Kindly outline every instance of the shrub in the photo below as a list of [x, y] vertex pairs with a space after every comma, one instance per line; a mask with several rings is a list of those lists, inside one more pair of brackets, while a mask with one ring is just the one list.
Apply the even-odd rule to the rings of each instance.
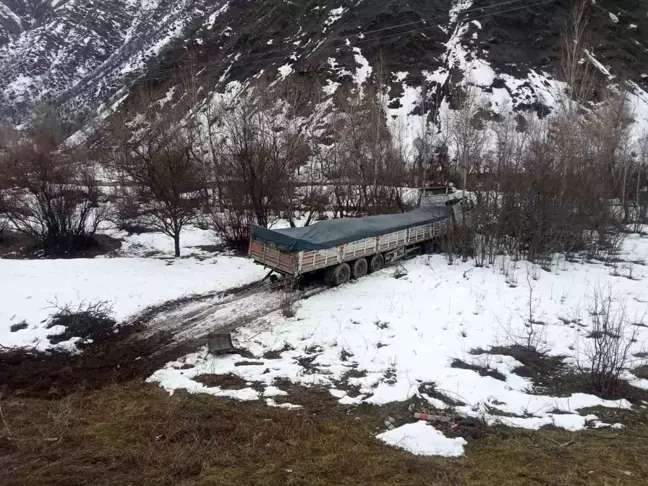
[[55, 143], [38, 139], [26, 139], [6, 151], [0, 159], [0, 215], [17, 231], [32, 237], [45, 252], [51, 254], [67, 254], [87, 248], [95, 243], [94, 236], [100, 223], [106, 219], [108, 214], [107, 207], [101, 204], [102, 194], [98, 185], [94, 167], [83, 159], [83, 154], [75, 149], [59, 150]]
[[56, 344], [77, 337], [83, 340], [91, 339], [94, 341], [102, 340], [108, 335], [113, 332], [116, 322], [113, 316], [111, 306], [106, 302], [99, 301], [91, 303], [81, 303], [76, 306], [66, 305], [58, 307], [56, 312], [51, 318], [47, 325], [49, 329], [62, 325], [65, 329], [60, 333], [47, 336], [53, 344]]
[[592, 321], [592, 327], [584, 350], [585, 362], [579, 363], [579, 367], [586, 376], [592, 389], [603, 397], [616, 397], [621, 389], [623, 383], [621, 379], [622, 374], [628, 367], [631, 356], [630, 349], [638, 334], [638, 327], [632, 325], [626, 314], [625, 304], [614, 297], [610, 290], [595, 289], [589, 313]]
[[219, 238], [229, 247], [241, 252], [246, 252], [249, 246], [251, 225], [255, 220], [254, 216], [252, 212], [242, 208], [226, 209], [212, 213], [211, 218], [215, 234]]

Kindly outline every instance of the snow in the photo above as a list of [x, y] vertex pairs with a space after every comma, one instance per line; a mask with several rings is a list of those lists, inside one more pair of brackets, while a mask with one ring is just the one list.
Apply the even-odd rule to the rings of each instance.
[[268, 406], [273, 407], [289, 409], [296, 409], [303, 408], [299, 405], [297, 405], [289, 403], [283, 403], [279, 404], [274, 400], [271, 398], [267, 398], [265, 401]]
[[[173, 255], [173, 239], [159, 233], [149, 233], [127, 236], [118, 257], [112, 258], [33, 260], [0, 259], [0, 291], [3, 296], [3, 304], [0, 308], [0, 344], [7, 346], [33, 346], [41, 350], [50, 346], [46, 335], [53, 334], [53, 330], [44, 327], [57, 306], [105, 301], [111, 304], [116, 320], [123, 321], [149, 306], [192, 294], [223, 290], [261, 279], [267, 273], [248, 259], [224, 255], [214, 256], [191, 247], [195, 245], [214, 244], [209, 232], [189, 229], [181, 240], [184, 253], [202, 255], [201, 259], [192, 258], [170, 259], [139, 257], [152, 251], [165, 258]], [[10, 332], [10, 326], [26, 320], [29, 328], [15, 332]]]
[[[129, 234], [125, 232], [106, 231], [113, 237], [123, 239], [122, 245], [119, 251], [119, 256], [132, 256], [141, 257], [153, 254], [157, 256], [173, 257], [174, 253], [174, 241], [168, 236], [159, 232], [149, 232], [137, 234]], [[206, 255], [198, 246], [212, 246], [218, 242], [213, 233], [208, 230], [202, 230], [193, 226], [188, 226], [183, 231], [181, 235], [181, 252], [182, 256], [195, 255]]]
[[397, 72], [393, 75], [396, 81], [397, 82], [401, 82], [405, 80], [409, 74], [409, 73], [405, 71], [406, 72]]
[[14, 13], [10, 8], [3, 4], [0, 4], [0, 16], [4, 17], [5, 19], [13, 21], [18, 27], [23, 28], [22, 21], [19, 16]]
[[[403, 94], [398, 100], [400, 105], [398, 108], [389, 108], [390, 102], [385, 99], [384, 108], [388, 114], [387, 119], [388, 126], [393, 134], [397, 136], [407, 150], [412, 148], [414, 140], [423, 133], [427, 126], [427, 119], [426, 115], [414, 115], [413, 112], [417, 106], [421, 103], [421, 98], [422, 88], [409, 86], [404, 82], [402, 82]], [[399, 73], [401, 79], [404, 79], [408, 73]]]
[[327, 85], [323, 87], [323, 91], [326, 95], [331, 96], [336, 92], [340, 85], [340, 83], [327, 79]]
[[372, 72], [372, 68], [369, 64], [368, 60], [361, 54], [360, 48], [355, 47], [357, 48], [353, 48], [355, 61], [358, 66], [354, 74], [353, 73], [353, 78], [357, 86], [362, 86], [368, 79]]
[[[484, 60], [478, 58], [468, 51], [462, 43], [463, 36], [469, 31], [471, 23], [463, 23], [459, 22], [456, 26], [448, 41], [445, 45], [446, 51], [442, 58], [444, 62], [444, 70], [449, 70], [454, 67], [459, 69], [463, 72], [465, 80], [463, 84], [472, 84], [485, 88], [491, 85], [496, 76], [489, 63]], [[464, 0], [460, 0], [455, 3], [451, 10], [451, 19], [456, 18], [450, 22], [453, 23], [456, 21], [457, 9], [462, 10], [468, 8], [472, 5], [472, 1]], [[477, 27], [481, 27], [480, 23]]]
[[466, 76], [469, 83], [484, 87], [489, 87], [493, 82], [496, 76], [489, 64], [482, 60], [476, 60], [472, 65]]
[[9, 83], [5, 89], [5, 94], [10, 95], [14, 95], [20, 100], [24, 99], [25, 96], [29, 96], [34, 86], [37, 82], [34, 78], [20, 74], [10, 83]]
[[263, 396], [265, 397], [284, 396], [288, 393], [284, 391], [274, 386], [267, 386], [263, 392]]
[[278, 68], [279, 75], [281, 76], [281, 79], [283, 79], [290, 75], [293, 71], [292, 64], [287, 63]]
[[431, 72], [424, 70], [422, 72], [425, 78], [428, 83], [438, 83], [439, 85], [443, 85], [447, 79], [449, 75], [448, 71], [445, 67], [441, 67], [436, 70], [437, 71]]
[[176, 390], [180, 388], [185, 390], [189, 393], [203, 393], [212, 395], [218, 397], [222, 397], [233, 398], [242, 401], [258, 400], [260, 394], [255, 390], [251, 388], [247, 388], [236, 390], [224, 390], [217, 386], [209, 387], [196, 381], [192, 380], [185, 376], [179, 374], [174, 381], [166, 381], [163, 387], [172, 393]]
[[401, 448], [417, 455], [429, 456], [433, 455], [449, 457], [463, 456], [464, 446], [467, 442], [462, 438], [448, 438], [424, 421], [418, 422], [404, 425], [385, 432], [378, 435], [377, 438], [388, 444]]
[[462, 11], [467, 9], [471, 7], [474, 1], [471, 0], [453, 0], [453, 4], [449, 12], [449, 16], [450, 24], [455, 24], [457, 21], [459, 15]]
[[631, 88], [627, 94], [630, 107], [630, 112], [635, 123], [632, 124], [630, 128], [631, 132], [631, 138], [635, 140], [639, 139], [645, 132], [647, 126], [648, 128], [648, 94], [640, 86], [630, 80], [628, 84]]
[[230, 2], [228, 1], [221, 7], [210, 15], [207, 20], [205, 24], [207, 25], [206, 29], [210, 30], [213, 28], [218, 17], [225, 13], [229, 10]]
[[167, 92], [164, 98], [161, 99], [157, 102], [161, 108], [165, 106], [168, 102], [172, 101], [174, 95], [177, 88], [176, 86], [172, 86]]
[[[510, 356], [470, 353], [475, 349], [507, 344], [523, 335], [531, 303], [534, 320], [543, 321], [542, 331], [551, 354], [566, 356], [570, 365], [583, 358], [591, 319], [589, 308], [594, 290], [609, 288], [620, 304], [625, 304], [628, 318], [639, 321], [648, 308], [648, 268], [638, 264], [633, 266], [633, 279], [613, 275], [612, 269], [600, 263], [574, 263], [557, 260], [549, 273], [528, 262], [515, 262], [503, 257], [490, 267], [476, 267], [473, 261], [449, 263], [442, 255], [420, 257], [401, 264], [407, 275], [397, 279], [392, 276], [394, 269], [388, 268], [338, 288], [325, 291], [295, 304], [295, 317], [285, 318], [276, 310], [237, 330], [234, 335], [235, 345], [250, 352], [260, 366], [240, 366], [241, 357], [237, 355], [213, 357], [203, 349], [166, 366], [155, 373], [150, 380], [170, 390], [194, 376], [206, 373], [234, 374], [249, 382], [270, 388], [277, 379], [287, 379], [296, 384], [327, 387], [342, 405], [351, 406], [366, 402], [379, 405], [420, 397], [438, 409], [447, 407], [439, 397], [429, 398], [421, 385], [431, 383], [440, 394], [465, 403], [453, 408], [461, 416], [478, 417], [489, 424], [500, 423], [530, 429], [551, 425], [569, 430], [581, 430], [599, 421], [594, 414], [582, 415], [579, 411], [593, 407], [630, 408], [626, 400], [605, 400], [590, 394], [576, 393], [562, 397], [532, 392], [532, 383], [512, 371], [520, 364]], [[625, 241], [622, 256], [630, 261], [648, 260], [648, 238], [632, 235]], [[504, 381], [451, 365], [455, 359], [499, 371], [504, 377]], [[648, 337], [648, 329], [640, 328], [637, 342], [632, 345], [631, 352], [636, 354]], [[263, 358], [268, 351], [280, 351], [277, 358]], [[424, 427], [425, 436], [436, 436], [434, 429]], [[300, 363], [303, 357], [311, 361], [307, 370]], [[407, 429], [395, 442], [414, 434]], [[421, 448], [432, 452], [434, 446], [426, 445]], [[410, 450], [416, 447], [405, 441]]]
[[339, 20], [342, 16], [346, 10], [344, 7], [339, 7], [329, 11], [329, 16], [325, 22], [324, 23], [325, 29], [324, 27], [324, 32], [333, 24]]
[[598, 61], [590, 51], [586, 50], [584, 50], [585, 53], [592, 64], [602, 73], [609, 78], [613, 77], [611, 73], [603, 64]]
[[351, 72], [341, 67], [338, 67], [338, 63], [336, 59], [330, 56], [327, 60], [329, 67], [329, 68], [332, 72], [336, 73], [338, 78], [340, 78], [346, 76], [352, 76]]

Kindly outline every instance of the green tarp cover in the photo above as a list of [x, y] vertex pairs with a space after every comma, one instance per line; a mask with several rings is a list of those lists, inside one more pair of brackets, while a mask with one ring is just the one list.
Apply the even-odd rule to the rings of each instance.
[[451, 216], [451, 208], [447, 206], [439, 206], [418, 209], [405, 213], [373, 216], [361, 218], [346, 218], [321, 221], [307, 227], [280, 229], [274, 230], [252, 225], [252, 239], [263, 243], [270, 242], [275, 243], [281, 250], [292, 252], [326, 249], [368, 237], [374, 237], [427, 223], [435, 222]]

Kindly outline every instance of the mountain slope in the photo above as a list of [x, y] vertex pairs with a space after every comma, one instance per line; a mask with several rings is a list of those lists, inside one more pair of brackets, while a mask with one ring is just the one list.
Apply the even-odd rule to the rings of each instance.
[[[114, 95], [121, 88], [128, 85], [128, 77], [134, 72], [138, 72], [174, 38], [182, 35], [193, 20], [218, 7], [217, 1], [204, 10], [201, 2], [162, 0], [54, 0], [41, 7], [41, 12], [28, 27], [0, 48], [0, 68], [4, 75], [0, 81], [0, 92], [3, 96], [4, 115], [14, 117], [18, 122], [34, 101], [69, 102], [73, 108], [93, 107]], [[8, 21], [5, 31], [10, 33], [10, 27], [19, 25], [17, 18], [13, 25]], [[15, 18], [8, 14], [6, 18]]]
[[[261, 74], [275, 80], [306, 79], [319, 83], [327, 96], [341, 83], [360, 85], [378, 77], [390, 86], [389, 99], [392, 115], [403, 120], [422, 108], [436, 112], [452, 101], [456, 88], [468, 83], [480, 87], [495, 112], [512, 109], [532, 111], [543, 117], [554, 108], [559, 68], [559, 42], [573, 2], [568, 0], [396, 0], [373, 2], [366, 0], [306, 0], [298, 2], [279, 0], [102, 0], [49, 1], [5, 0], [0, 33], [9, 40], [0, 49], [2, 115], [16, 124], [22, 120], [33, 102], [46, 99], [74, 111], [106, 109], [129, 94], [133, 85], [166, 91], [178, 82], [176, 76], [194, 72], [207, 91], [222, 90], [232, 81], [244, 82]], [[588, 5], [591, 61], [605, 83], [627, 80], [635, 84], [635, 102], [645, 96], [648, 76], [643, 70], [648, 64], [648, 15], [640, 0], [599, 0]]]

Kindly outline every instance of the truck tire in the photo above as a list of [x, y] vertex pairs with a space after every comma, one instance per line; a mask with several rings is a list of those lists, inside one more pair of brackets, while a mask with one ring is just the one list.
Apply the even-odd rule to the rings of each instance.
[[355, 279], [359, 279], [363, 277], [367, 274], [368, 270], [368, 264], [366, 258], [360, 258], [353, 263], [352, 270], [353, 276]]
[[325, 274], [325, 283], [330, 286], [335, 287], [343, 284], [349, 281], [351, 274], [351, 269], [347, 263], [343, 263], [328, 269]]
[[369, 273], [373, 273], [378, 271], [382, 269], [384, 266], [384, 258], [382, 254], [375, 254], [371, 259], [369, 265]]

